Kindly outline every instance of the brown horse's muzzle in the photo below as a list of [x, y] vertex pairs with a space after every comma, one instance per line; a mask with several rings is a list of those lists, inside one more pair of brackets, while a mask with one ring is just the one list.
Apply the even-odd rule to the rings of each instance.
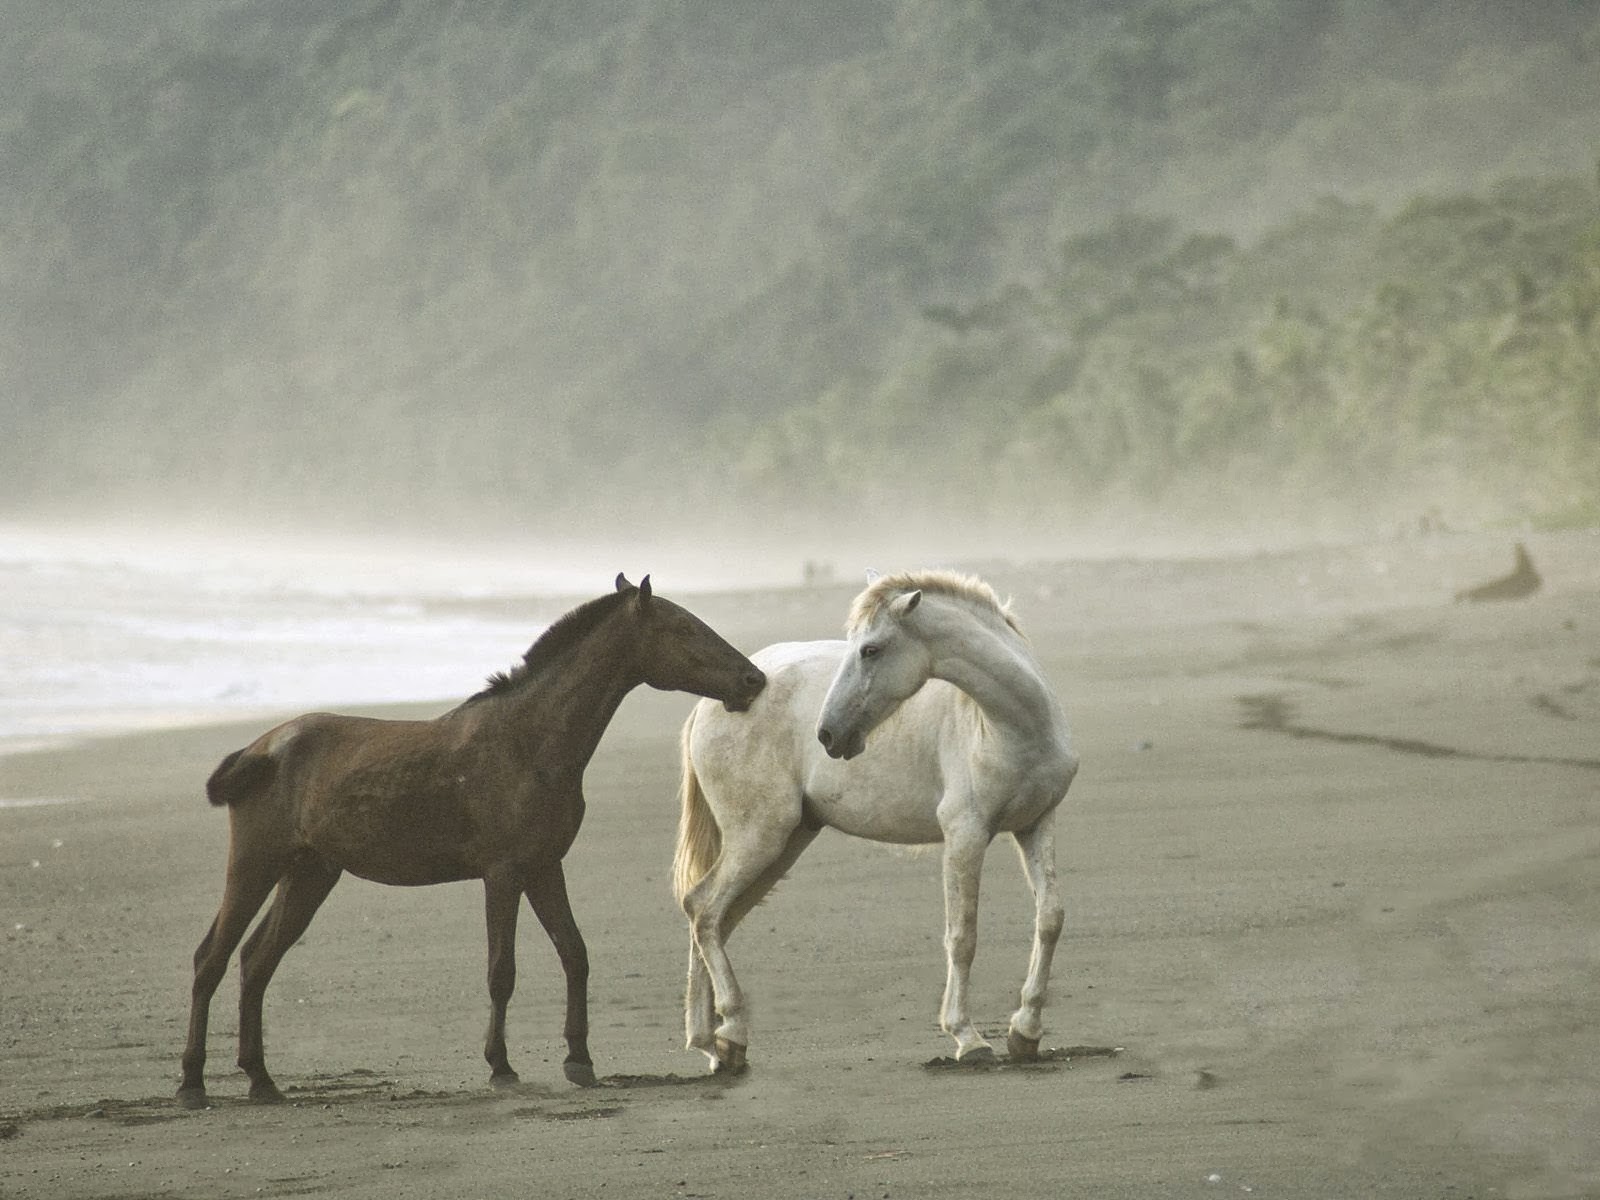
[[747, 710], [766, 685], [766, 675], [752, 664], [743, 674], [738, 691], [724, 699], [724, 708], [731, 713], [741, 713]]

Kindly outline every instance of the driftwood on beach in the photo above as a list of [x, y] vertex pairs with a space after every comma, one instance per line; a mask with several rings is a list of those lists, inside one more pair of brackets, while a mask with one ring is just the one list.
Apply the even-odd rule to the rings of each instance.
[[1515, 564], [1511, 573], [1475, 587], [1457, 592], [1456, 601], [1480, 602], [1519, 599], [1535, 593], [1542, 585], [1542, 579], [1533, 565], [1525, 546], [1520, 542], [1515, 545]]

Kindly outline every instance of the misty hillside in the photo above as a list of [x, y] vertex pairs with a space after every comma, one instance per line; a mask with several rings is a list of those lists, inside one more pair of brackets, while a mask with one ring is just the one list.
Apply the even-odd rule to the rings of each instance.
[[0, 3], [0, 375], [0, 516], [83, 515], [129, 507], [440, 529], [579, 521], [594, 529], [687, 511], [728, 530], [774, 509], [797, 521], [837, 517], [886, 500], [931, 511], [1059, 526], [1090, 510], [1206, 504], [1221, 524], [1269, 503], [1311, 518], [1357, 500], [1389, 513], [1437, 503], [1476, 520], [1600, 513], [1600, 325], [1600, 6], [1568, 0], [1137, 0], [1130, 2], [831, 0], [775, 7], [702, 0], [447, 4], [418, 0], [189, 0], [153, 5]]

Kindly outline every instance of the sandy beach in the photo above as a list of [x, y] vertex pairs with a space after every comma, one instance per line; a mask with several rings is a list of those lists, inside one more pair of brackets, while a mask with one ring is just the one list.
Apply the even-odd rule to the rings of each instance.
[[[676, 819], [677, 733], [691, 700], [642, 690], [626, 702], [590, 767], [587, 822], [566, 864], [574, 908], [591, 951], [591, 1045], [603, 1086], [577, 1090], [561, 1080], [561, 971], [535, 920], [523, 917], [509, 1038], [520, 1087], [494, 1091], [480, 1053], [486, 1014], [481, 887], [385, 888], [346, 877], [273, 981], [266, 1007], [268, 1057], [289, 1106], [251, 1106], [233, 1061], [237, 986], [231, 973], [212, 1009], [208, 1111], [174, 1104], [193, 953], [220, 896], [228, 821], [202, 795], [211, 768], [270, 722], [143, 732], [0, 757], [0, 1197], [788, 1197], [1580, 1197], [1600, 1194], [1600, 536], [1529, 537], [1545, 588], [1503, 604], [1455, 604], [1454, 592], [1509, 567], [1511, 537], [1443, 539], [1251, 559], [1170, 563], [989, 565], [983, 572], [1015, 606], [1068, 711], [1083, 766], [1059, 817], [1060, 866], [1068, 914], [1046, 1015], [1049, 1062], [950, 1070], [936, 1012], [943, 976], [938, 858], [824, 835], [731, 943], [754, 1012], [749, 1074], [730, 1083], [703, 1077], [704, 1059], [681, 1048], [686, 931], [667, 884]], [[1007, 840], [988, 856], [973, 997], [981, 1027], [1002, 1032], [1026, 964], [1032, 905]], [[745, 650], [784, 639], [836, 636], [854, 585], [678, 597]]]

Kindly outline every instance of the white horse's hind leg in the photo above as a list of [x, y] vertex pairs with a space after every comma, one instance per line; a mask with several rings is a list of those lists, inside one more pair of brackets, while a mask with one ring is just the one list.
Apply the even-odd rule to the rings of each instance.
[[[688, 988], [686, 996], [686, 1032], [689, 1046], [707, 1053], [715, 1070], [742, 1071], [749, 1033], [745, 999], [726, 954], [725, 943], [741, 919], [769, 892], [819, 832], [808, 827], [739, 830], [734, 836], [725, 833], [722, 851], [711, 871], [683, 899], [692, 934]], [[718, 1013], [723, 1020], [714, 1030], [709, 1027]]]
[[715, 1014], [711, 979], [692, 933], [689, 942], [689, 958], [685, 1005], [685, 1025], [686, 1047], [692, 1050], [698, 1049], [706, 1054], [714, 1067], [716, 1063], [715, 1042]]
[[1043, 1032], [1042, 1012], [1047, 995], [1052, 960], [1064, 921], [1064, 912], [1057, 881], [1053, 830], [1054, 811], [1040, 819], [1032, 829], [1015, 834], [1023, 867], [1035, 899], [1035, 929], [1028, 973], [1021, 991], [1021, 1005], [1011, 1018], [1007, 1042], [1012, 1059], [1037, 1058], [1039, 1042]]
[[956, 1040], [958, 1061], [992, 1056], [992, 1048], [973, 1025], [969, 1013], [968, 990], [971, 965], [976, 951], [978, 902], [981, 871], [989, 839], [987, 833], [968, 829], [952, 830], [946, 829], [943, 859], [943, 879], [945, 895], [945, 945], [947, 956], [947, 981], [941, 1008], [941, 1027]]
[[[702, 1050], [716, 1066], [716, 1015], [711, 977], [691, 933], [688, 978], [685, 1002], [686, 1044], [688, 1048]], [[820, 830], [802, 827], [792, 833], [780, 854], [730, 907], [723, 924], [722, 937], [725, 943], [740, 922], [787, 872], [802, 852], [815, 838]]]

